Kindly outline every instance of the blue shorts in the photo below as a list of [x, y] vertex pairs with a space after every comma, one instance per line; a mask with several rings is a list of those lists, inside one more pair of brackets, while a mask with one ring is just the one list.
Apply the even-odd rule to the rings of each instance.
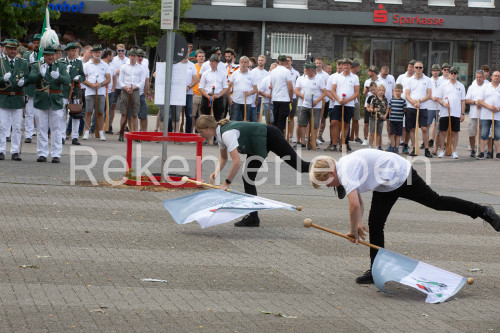
[[[330, 120], [336, 120], [341, 121], [342, 119], [342, 107], [341, 105], [337, 105], [332, 108], [334, 109], [329, 109], [329, 112]], [[344, 121], [345, 123], [349, 123], [354, 114], [354, 107], [350, 106], [344, 106]]]
[[391, 135], [402, 136], [402, 132], [403, 122], [401, 121], [390, 121], [390, 133]]
[[145, 94], [142, 94], [140, 97], [140, 106], [138, 116], [139, 119], [147, 119], [148, 115], [148, 107], [146, 101]]

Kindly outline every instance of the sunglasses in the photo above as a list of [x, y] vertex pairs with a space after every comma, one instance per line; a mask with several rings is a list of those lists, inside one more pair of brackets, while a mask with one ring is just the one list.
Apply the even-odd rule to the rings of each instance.
[[443, 71], [449, 71], [449, 69], [447, 68], [443, 69], [441, 70]]
[[456, 72], [450, 72], [451, 75], [458, 75], [458, 73]]
[[138, 58], [144, 58], [144, 56], [139, 55]]
[[120, 52], [125, 52], [125, 50], [123, 49], [120, 49], [116, 51]]
[[423, 67], [421, 66], [416, 66], [413, 68], [418, 69], [423, 69]]

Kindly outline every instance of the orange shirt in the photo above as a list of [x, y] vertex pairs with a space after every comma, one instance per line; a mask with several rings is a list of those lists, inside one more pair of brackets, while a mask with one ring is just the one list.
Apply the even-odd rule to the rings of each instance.
[[[198, 88], [199, 88], [199, 81], [193, 88], [193, 93], [197, 95], [201, 95], [201, 94]], [[200, 75], [201, 66], [197, 64], [199, 63], [195, 63], [195, 66], [197, 70], [197, 76], [199, 79]]]

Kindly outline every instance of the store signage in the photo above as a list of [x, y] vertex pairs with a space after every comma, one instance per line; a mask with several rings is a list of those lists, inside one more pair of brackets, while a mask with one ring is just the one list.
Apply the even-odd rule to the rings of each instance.
[[[444, 18], [434, 17], [422, 17], [417, 14], [413, 16], [398, 14], [393, 14], [392, 19], [392, 23], [400, 26], [411, 25], [426, 25], [443, 26], [444, 22]], [[379, 4], [379, 9], [374, 11], [373, 16], [373, 21], [376, 23], [388, 23], [388, 11], [384, 9], [382, 4]]]
[[[72, 4], [74, 5], [69, 4], [65, 1], [61, 2], [63, 3], [54, 4], [50, 3], [48, 5], [50, 10], [53, 10], [61, 12], [72, 13], [82, 13], [85, 3], [86, 2], [82, 1], [78, 4]], [[37, 2], [33, 1], [32, 2], [24, 3], [21, 5], [17, 3], [12, 4], [16, 7], [21, 8], [25, 8], [28, 6], [32, 6], [36, 4], [36, 3]]]

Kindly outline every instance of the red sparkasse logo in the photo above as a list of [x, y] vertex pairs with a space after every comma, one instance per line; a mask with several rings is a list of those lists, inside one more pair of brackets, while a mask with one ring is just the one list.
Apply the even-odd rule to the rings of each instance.
[[[418, 15], [412, 16], [407, 16], [399, 14], [393, 14], [393, 19], [392, 23], [400, 26], [407, 25], [438, 25], [442, 26], [444, 23], [444, 19], [437, 17], [422, 17]], [[377, 7], [380, 9], [375, 10], [373, 14], [373, 18], [374, 22], [379, 23], [387, 23], [388, 19], [388, 14], [387, 10], [383, 9], [383, 5], [381, 4]]]
[[379, 9], [374, 11], [374, 22], [381, 23], [386, 23], [387, 21], [387, 10], [384, 10], [382, 5], [381, 3], [378, 7]]

